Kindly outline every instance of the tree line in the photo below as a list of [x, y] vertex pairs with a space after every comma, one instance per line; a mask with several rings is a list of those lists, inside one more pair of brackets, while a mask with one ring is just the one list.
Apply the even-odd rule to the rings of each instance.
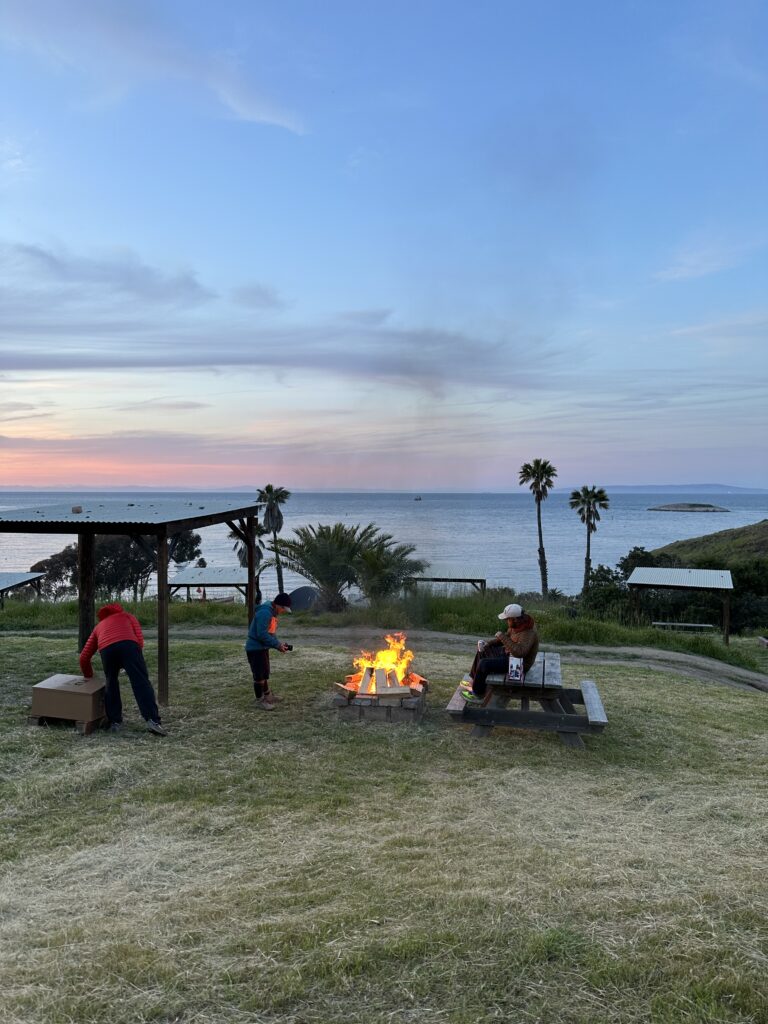
[[[138, 545], [130, 537], [118, 535], [96, 535], [94, 547], [95, 574], [97, 594], [100, 598], [117, 597], [129, 591], [135, 601], [143, 598], [156, 567], [157, 553], [157, 542], [154, 536], [144, 536]], [[76, 544], [69, 544], [61, 551], [32, 565], [29, 570], [46, 574], [39, 583], [42, 596], [55, 601], [72, 595], [77, 591], [78, 577], [78, 556]], [[200, 566], [205, 566], [205, 560], [201, 558], [200, 535], [191, 531], [183, 531], [169, 539], [169, 560], [180, 564], [197, 559]]]
[[[415, 546], [396, 543], [392, 536], [379, 530], [374, 524], [350, 526], [341, 524], [296, 527], [293, 539], [279, 538], [284, 522], [282, 507], [292, 495], [286, 488], [269, 484], [258, 490], [258, 500], [264, 504], [263, 523], [256, 524], [256, 576], [272, 564], [276, 568], [278, 591], [284, 591], [283, 566], [303, 577], [318, 591], [320, 607], [332, 611], [342, 610], [347, 604], [346, 592], [355, 585], [369, 600], [379, 600], [393, 595], [400, 591], [410, 578], [424, 571], [429, 563], [413, 557]], [[233, 533], [229, 535], [241, 566], [247, 564], [247, 554], [244, 543]], [[264, 539], [271, 536], [271, 544], [267, 545]], [[273, 558], [265, 558], [268, 550]]]

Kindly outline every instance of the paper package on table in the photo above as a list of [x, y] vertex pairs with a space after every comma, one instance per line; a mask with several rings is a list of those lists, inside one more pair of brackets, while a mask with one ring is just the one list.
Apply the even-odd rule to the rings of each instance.
[[522, 683], [524, 679], [524, 667], [522, 658], [511, 656], [509, 658], [509, 665], [507, 679], [508, 682], [518, 683]]

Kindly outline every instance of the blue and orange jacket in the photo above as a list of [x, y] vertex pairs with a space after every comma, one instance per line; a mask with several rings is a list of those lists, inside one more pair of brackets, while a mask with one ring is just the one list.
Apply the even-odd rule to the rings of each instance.
[[263, 603], [257, 608], [250, 626], [245, 646], [246, 651], [277, 649], [281, 642], [277, 636], [277, 616], [275, 612], [273, 603], [268, 601]]

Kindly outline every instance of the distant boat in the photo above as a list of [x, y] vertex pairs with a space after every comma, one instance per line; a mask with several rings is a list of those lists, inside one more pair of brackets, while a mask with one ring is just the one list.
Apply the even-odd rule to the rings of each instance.
[[414, 496], [414, 501], [421, 501], [422, 499], [422, 497], [420, 496], [416, 496], [415, 498]]

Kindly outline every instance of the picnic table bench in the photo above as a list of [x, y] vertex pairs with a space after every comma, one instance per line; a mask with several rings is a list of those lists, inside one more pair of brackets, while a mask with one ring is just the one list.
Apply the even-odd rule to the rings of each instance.
[[[580, 748], [585, 747], [581, 735], [603, 732], [608, 720], [594, 680], [582, 680], [580, 688], [568, 688], [563, 686], [559, 653], [539, 652], [533, 666], [525, 676], [523, 682], [508, 682], [505, 675], [489, 675], [486, 680], [487, 686], [486, 696], [482, 704], [465, 701], [460, 690], [467, 685], [472, 686], [472, 679], [467, 675], [457, 688], [446, 709], [457, 721], [474, 723], [473, 736], [488, 736], [495, 725], [504, 725], [516, 728], [556, 732], [564, 745]], [[508, 708], [511, 700], [519, 701], [519, 707]], [[540, 705], [541, 710], [531, 709], [531, 702]]]

